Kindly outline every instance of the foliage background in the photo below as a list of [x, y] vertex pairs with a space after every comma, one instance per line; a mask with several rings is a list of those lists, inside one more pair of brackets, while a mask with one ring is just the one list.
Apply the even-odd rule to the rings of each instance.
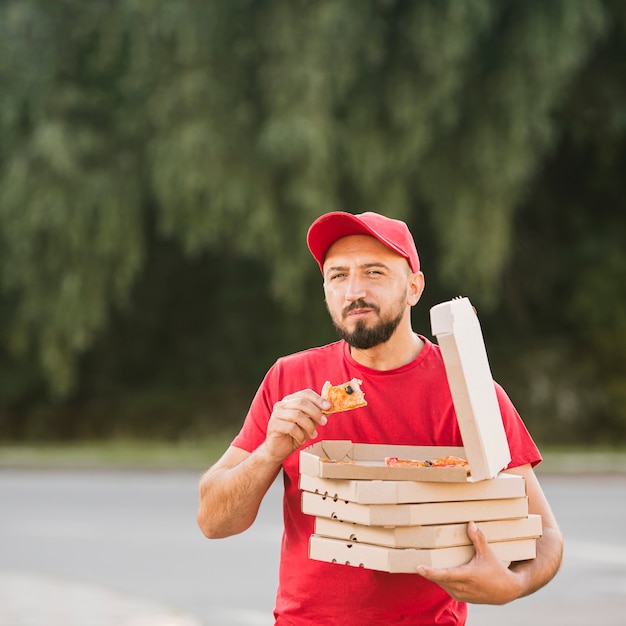
[[319, 273], [305, 246], [305, 233], [311, 221], [327, 210], [376, 211], [407, 220], [416, 236], [428, 287], [415, 312], [415, 329], [429, 336], [428, 308], [461, 293], [478, 307], [495, 377], [505, 386], [539, 442], [602, 444], [626, 440], [626, 223], [624, 178], [626, 115], [626, 6], [617, 0], [179, 0], [155, 0], [0, 0], [0, 437], [9, 440], [60, 440], [127, 436], [186, 440], [237, 427], [264, 372], [278, 355], [334, 339], [323, 304]]

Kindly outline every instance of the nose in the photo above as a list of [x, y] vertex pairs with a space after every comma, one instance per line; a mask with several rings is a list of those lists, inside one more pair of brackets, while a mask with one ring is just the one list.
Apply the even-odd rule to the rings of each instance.
[[355, 301], [361, 299], [365, 299], [366, 291], [364, 283], [359, 276], [350, 276], [349, 281], [348, 279], [345, 295], [345, 299], [350, 302]]

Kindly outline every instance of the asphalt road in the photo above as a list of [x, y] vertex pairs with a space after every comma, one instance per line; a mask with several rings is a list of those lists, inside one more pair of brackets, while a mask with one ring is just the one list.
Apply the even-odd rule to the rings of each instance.
[[[205, 540], [195, 524], [197, 475], [190, 472], [37, 471], [0, 469], [0, 626], [271, 626], [281, 528], [280, 485], [272, 486], [253, 528], [238, 537], [213, 541]], [[566, 536], [566, 555], [563, 568], [555, 580], [537, 594], [504, 607], [470, 606], [469, 626], [592, 626], [625, 626], [626, 616], [626, 475], [585, 477], [544, 475], [540, 478]]]

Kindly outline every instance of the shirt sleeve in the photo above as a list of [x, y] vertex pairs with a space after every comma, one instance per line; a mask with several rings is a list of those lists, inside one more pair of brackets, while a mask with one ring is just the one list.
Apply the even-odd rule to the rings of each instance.
[[511, 461], [506, 468], [511, 468], [529, 464], [534, 467], [542, 461], [542, 457], [538, 448], [533, 440], [524, 423], [509, 397], [500, 385], [496, 382], [496, 392], [508, 441], [511, 454]]
[[271, 389], [273, 387], [276, 376], [277, 365], [275, 363], [267, 373], [256, 393], [254, 397], [241, 429], [230, 445], [252, 452], [262, 444], [266, 437], [267, 429], [267, 425], [276, 401], [272, 396]]

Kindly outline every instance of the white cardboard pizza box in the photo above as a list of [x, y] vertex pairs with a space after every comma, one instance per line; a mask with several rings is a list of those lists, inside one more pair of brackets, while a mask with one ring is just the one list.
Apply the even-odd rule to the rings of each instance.
[[331, 498], [308, 492], [302, 492], [302, 512], [306, 514], [373, 526], [404, 526], [457, 523], [473, 521], [520, 518], [528, 516], [528, 504], [527, 497], [507, 498], [459, 502], [445, 502], [410, 504], [373, 504], [367, 505]]
[[330, 479], [301, 474], [299, 480], [300, 489], [332, 498], [345, 500], [362, 504], [387, 504], [458, 501], [521, 497], [526, 495], [525, 479], [521, 476], [501, 472], [495, 479], [471, 483], [446, 483], [415, 481]]
[[[418, 526], [407, 526], [387, 527], [369, 526], [320, 517], [315, 518], [315, 535], [355, 542], [398, 548], [417, 548], [415, 549], [450, 547], [461, 545], [470, 545], [471, 541], [467, 533], [467, 523]], [[477, 525], [489, 543], [517, 539], [538, 538], [542, 533], [541, 515], [530, 515], [526, 518], [478, 522]]]
[[443, 359], [467, 458], [471, 468], [473, 480], [481, 480], [495, 477], [511, 460], [510, 452], [487, 355], [479, 320], [468, 298], [458, 298], [432, 307], [430, 312], [432, 333], [437, 337]]
[[[310, 537], [309, 550], [309, 557], [317, 560], [394, 573], [414, 573], [418, 565], [423, 565], [440, 568], [455, 567], [467, 563], [474, 555], [474, 547], [470, 545], [430, 549], [399, 549], [339, 540], [314, 535]], [[536, 539], [521, 539], [508, 541], [496, 542], [490, 544], [497, 557], [504, 562], [532, 559], [536, 557]]]

